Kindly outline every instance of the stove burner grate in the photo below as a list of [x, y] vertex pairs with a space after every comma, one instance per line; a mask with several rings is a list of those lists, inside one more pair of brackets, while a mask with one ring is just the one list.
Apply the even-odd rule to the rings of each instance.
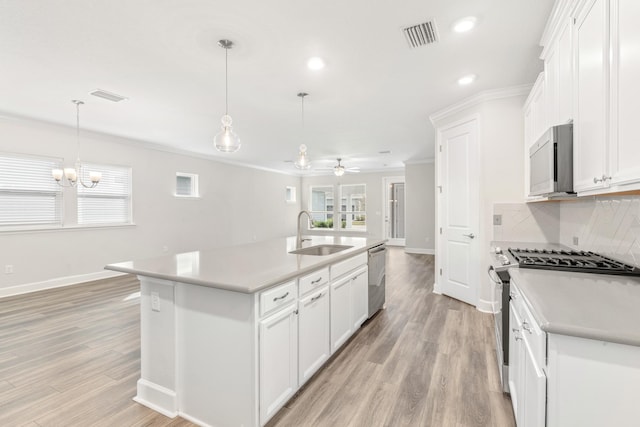
[[640, 268], [591, 252], [585, 251], [530, 249], [510, 248], [509, 251], [521, 268], [532, 268], [580, 272], [610, 274], [640, 276]]

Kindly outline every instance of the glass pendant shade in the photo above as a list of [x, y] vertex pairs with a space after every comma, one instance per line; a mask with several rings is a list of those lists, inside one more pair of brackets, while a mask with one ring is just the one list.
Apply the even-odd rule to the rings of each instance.
[[334, 174], [339, 177], [344, 175], [345, 171], [345, 169], [343, 166], [339, 165], [334, 167]]
[[222, 124], [221, 131], [215, 136], [214, 141], [215, 148], [219, 151], [223, 152], [230, 153], [237, 151], [241, 147], [241, 142], [239, 136], [233, 131], [232, 126], [232, 118], [228, 115], [224, 115], [221, 120]]
[[311, 168], [311, 164], [309, 160], [308, 156], [306, 152], [307, 148], [305, 144], [302, 144], [299, 149], [299, 154], [295, 162], [294, 163], [295, 167], [302, 170], [307, 170]]

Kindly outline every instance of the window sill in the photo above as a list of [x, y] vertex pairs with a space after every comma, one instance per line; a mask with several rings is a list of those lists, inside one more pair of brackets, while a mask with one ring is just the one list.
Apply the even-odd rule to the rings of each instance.
[[199, 199], [202, 197], [199, 195], [194, 196], [192, 195], [180, 195], [174, 194], [175, 199], [176, 198], [183, 199]]
[[53, 232], [76, 231], [107, 229], [136, 227], [136, 223], [127, 223], [125, 224], [106, 224], [84, 225], [53, 226], [31, 227], [8, 227], [0, 230], [0, 234], [6, 235], [7, 234], [19, 234], [34, 233]]

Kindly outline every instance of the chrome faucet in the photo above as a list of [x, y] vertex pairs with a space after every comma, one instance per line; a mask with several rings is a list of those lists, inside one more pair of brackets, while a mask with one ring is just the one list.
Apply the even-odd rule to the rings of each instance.
[[312, 240], [310, 239], [302, 239], [301, 232], [300, 220], [303, 214], [307, 215], [312, 225], [313, 221], [311, 215], [308, 211], [304, 210], [303, 210], [299, 212], [297, 219], [297, 232], [296, 249], [300, 249], [302, 246], [302, 242], [306, 240]]

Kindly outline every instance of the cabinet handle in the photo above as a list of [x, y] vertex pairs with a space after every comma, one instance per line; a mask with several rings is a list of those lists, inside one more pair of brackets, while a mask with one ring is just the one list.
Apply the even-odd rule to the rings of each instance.
[[518, 328], [512, 328], [512, 332], [517, 333], [520, 331]]
[[322, 277], [319, 277], [319, 278], [311, 282], [311, 284], [315, 284], [320, 282], [322, 279]]
[[316, 295], [318, 296], [312, 297], [310, 301], [315, 301], [322, 297], [323, 294], [321, 292], [320, 294]]
[[603, 174], [601, 178], [595, 177], [593, 179], [594, 184], [596, 184], [599, 182], [604, 182], [608, 180], [611, 180], [612, 177], [611, 176], [607, 176]]
[[511, 292], [510, 295], [511, 299], [515, 300], [517, 296], [515, 293]]
[[273, 300], [275, 302], [282, 299], [286, 298], [289, 294], [289, 292], [286, 292], [285, 294], [279, 297], [274, 297]]
[[523, 338], [519, 336], [515, 336], [514, 339], [517, 341], [524, 339]]
[[476, 236], [472, 233], [468, 234], [464, 234], [462, 235], [471, 239], [474, 239], [475, 237]]
[[523, 321], [522, 325], [522, 329], [532, 334], [532, 330], [529, 328], [529, 324], [525, 321]]

